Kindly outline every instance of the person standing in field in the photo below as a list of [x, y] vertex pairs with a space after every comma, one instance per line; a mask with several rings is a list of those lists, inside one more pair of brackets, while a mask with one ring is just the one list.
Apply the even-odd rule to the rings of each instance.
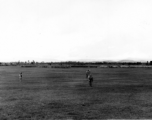
[[88, 80], [88, 76], [91, 74], [90, 70], [87, 70], [86, 73], [86, 77]]
[[88, 76], [89, 82], [89, 86], [92, 87], [93, 80], [93, 76], [91, 74]]
[[19, 79], [22, 80], [22, 71], [19, 75]]

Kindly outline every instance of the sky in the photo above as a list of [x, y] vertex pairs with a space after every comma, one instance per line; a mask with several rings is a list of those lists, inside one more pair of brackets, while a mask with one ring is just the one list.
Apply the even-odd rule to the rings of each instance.
[[97, 61], [104, 60], [120, 60], [124, 59], [145, 60], [152, 60], [152, 49], [151, 45], [152, 41], [152, 0], [0, 0], [0, 61], [6, 62], [11, 61], [26, 61], [30, 60], [51, 62], [49, 61], [56, 61], [93, 60]]

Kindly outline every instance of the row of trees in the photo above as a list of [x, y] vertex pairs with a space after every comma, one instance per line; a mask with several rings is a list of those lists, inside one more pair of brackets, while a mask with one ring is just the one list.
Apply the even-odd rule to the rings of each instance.
[[67, 64], [68, 65], [77, 65], [81, 66], [86, 65], [152, 65], [152, 61], [148, 62], [149, 61], [145, 62], [86, 62], [72, 61], [69, 61], [65, 62], [53, 62], [47, 63], [51, 65], [52, 64], [56, 64], [63, 65]]
[[53, 64], [62, 65], [74, 65], [81, 66], [94, 65], [98, 65], [96, 66], [103, 65], [152, 65], [152, 61], [142, 62], [105, 62], [107, 61], [101, 62], [84, 62], [74, 61], [60, 62], [36, 62], [33, 60], [34, 61], [29, 62], [31, 61], [20, 62], [22, 61], [14, 62], [7, 62], [9, 63], [0, 62], [0, 65], [33, 65], [42, 64], [55, 65]]

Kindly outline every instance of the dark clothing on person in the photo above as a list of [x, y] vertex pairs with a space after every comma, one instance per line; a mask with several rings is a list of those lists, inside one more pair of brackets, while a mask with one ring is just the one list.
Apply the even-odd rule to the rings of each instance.
[[19, 75], [20, 81], [22, 78], [22, 73], [20, 73]]
[[89, 86], [92, 87], [93, 79], [93, 77], [91, 76], [89, 76]]

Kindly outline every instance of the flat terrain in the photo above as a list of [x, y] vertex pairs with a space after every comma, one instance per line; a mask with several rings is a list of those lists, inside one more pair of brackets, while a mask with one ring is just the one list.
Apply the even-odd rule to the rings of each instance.
[[[140, 118], [142, 119], [147, 118], [152, 118], [152, 68], [92, 68], [90, 69], [94, 78], [93, 87], [89, 87], [88, 82], [85, 77], [86, 68], [70, 68], [66, 69], [56, 68], [24, 68], [18, 67], [0, 66], [0, 120], [12, 120], [16, 119], [23, 120], [40, 120], [63, 119], [115, 119], [125, 119], [129, 118], [131, 119]], [[23, 78], [21, 82], [18, 76], [20, 72], [23, 72]]]

